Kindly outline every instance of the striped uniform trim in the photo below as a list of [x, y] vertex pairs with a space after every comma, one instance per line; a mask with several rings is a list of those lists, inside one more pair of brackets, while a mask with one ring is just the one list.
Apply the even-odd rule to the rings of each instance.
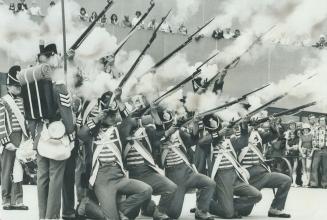
[[[222, 156], [222, 158], [219, 164], [218, 170], [227, 169], [232, 168], [233, 166], [233, 164], [224, 156]], [[221, 153], [217, 146], [214, 146], [213, 149], [213, 157], [217, 158], [220, 153], [221, 155]]]
[[104, 146], [100, 153], [99, 154], [98, 158], [100, 162], [103, 162], [108, 163], [116, 161], [116, 158], [114, 154], [109, 148], [108, 146]]
[[176, 166], [176, 165], [184, 163], [183, 159], [171, 149], [170, 148], [165, 159], [165, 163], [166, 167]]
[[82, 119], [78, 118], [77, 120], [76, 118], [76, 124], [77, 126], [81, 126], [82, 124]]
[[0, 140], [2, 145], [4, 145], [10, 142], [10, 140], [8, 136], [5, 137]]
[[246, 154], [241, 162], [241, 165], [255, 165], [260, 164], [260, 159], [258, 155], [250, 148]]
[[70, 106], [71, 108], [71, 101], [70, 94], [65, 95], [60, 93], [59, 95], [60, 103], [61, 105], [69, 108]]
[[96, 125], [93, 120], [89, 120], [89, 122], [88, 120], [86, 124], [89, 129], [93, 129]]
[[[18, 120], [13, 112], [11, 114], [11, 128], [13, 132], [22, 131], [22, 129], [18, 121]], [[21, 98], [14, 98], [14, 100], [17, 105], [19, 109], [22, 114], [23, 116], [25, 112], [24, 111], [23, 99]]]
[[74, 132], [70, 134], [69, 133], [68, 137], [70, 141], [71, 142], [75, 140], [75, 132]]
[[131, 148], [128, 153], [126, 157], [126, 160], [127, 166], [137, 165], [139, 164], [143, 164], [145, 163], [144, 159], [137, 151], [134, 147], [131, 147]]

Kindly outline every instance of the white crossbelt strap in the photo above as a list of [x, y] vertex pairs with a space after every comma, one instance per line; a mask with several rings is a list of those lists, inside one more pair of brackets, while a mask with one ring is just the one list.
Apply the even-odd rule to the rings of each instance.
[[83, 116], [82, 121], [82, 125], [84, 125], [88, 116], [92, 109], [96, 106], [97, 102], [97, 100], [91, 100], [85, 110]]
[[[133, 146], [136, 151], [147, 161], [149, 162], [151, 168], [152, 168], [157, 172], [162, 175], [164, 175], [164, 171], [161, 169], [156, 165], [154, 160], [152, 156], [143, 146], [139, 141], [140, 140], [135, 140], [135, 142]], [[131, 149], [130, 147], [129, 149]]]
[[211, 175], [211, 179], [215, 180], [214, 179], [220, 165], [220, 163], [223, 157], [223, 154], [219, 154], [215, 159], [215, 160], [212, 170]]
[[27, 136], [27, 133], [25, 125], [25, 119], [19, 108], [13, 98], [8, 94], [4, 96], [3, 99], [10, 107], [16, 117], [21, 128], [25, 136]]

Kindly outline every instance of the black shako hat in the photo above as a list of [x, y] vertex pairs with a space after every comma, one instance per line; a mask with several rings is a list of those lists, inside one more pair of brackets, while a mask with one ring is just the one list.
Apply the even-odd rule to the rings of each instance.
[[7, 81], [6, 84], [9, 85], [20, 86], [19, 80], [17, 78], [17, 73], [21, 71], [21, 67], [17, 65], [12, 66], [10, 69], [9, 69], [7, 77]]

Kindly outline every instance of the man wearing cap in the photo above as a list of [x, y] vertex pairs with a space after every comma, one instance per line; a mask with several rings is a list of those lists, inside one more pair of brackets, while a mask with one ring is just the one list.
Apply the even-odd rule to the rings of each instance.
[[[134, 219], [139, 214], [134, 211], [138, 209], [147, 201], [151, 200], [152, 189], [150, 186], [138, 180], [128, 178], [125, 173], [123, 161], [123, 154], [126, 143], [126, 138], [130, 132], [131, 127], [130, 118], [125, 116], [126, 107], [121, 100], [121, 89], [117, 89], [114, 94], [110, 92], [106, 92], [100, 99], [100, 104], [101, 112], [93, 120], [95, 126], [92, 130], [86, 125], [81, 128], [78, 133], [79, 138], [84, 141], [88, 141], [94, 138], [94, 145], [91, 177], [89, 179], [90, 185], [93, 189], [102, 209], [106, 219], [115, 219], [125, 218]], [[117, 201], [117, 195], [129, 195], [125, 200]], [[123, 119], [120, 123], [117, 116], [119, 110]]]
[[[23, 172], [21, 164], [16, 159], [16, 151], [23, 140], [27, 138], [27, 131], [25, 126], [25, 122], [23, 100], [21, 97], [21, 87], [19, 82], [17, 79], [17, 74], [21, 69], [21, 67], [16, 65], [10, 68], [7, 78], [7, 88], [8, 94], [2, 97], [0, 103], [0, 138], [1, 144], [4, 148], [1, 157], [1, 168], [2, 166], [1, 177], [2, 203], [4, 210], [28, 210], [28, 207], [23, 204], [23, 198], [22, 177], [17, 179], [14, 172], [18, 171]], [[11, 179], [12, 175], [14, 179]]]
[[316, 188], [319, 186], [318, 177], [320, 167], [322, 168], [321, 177], [321, 185], [323, 188], [327, 188], [327, 134], [326, 117], [324, 116], [320, 116], [318, 122], [319, 124], [320, 125], [313, 129], [313, 148], [314, 152], [312, 158], [312, 168], [310, 178], [310, 187]]
[[[43, 78], [29, 82], [21, 87], [24, 91], [23, 100], [27, 103], [24, 107], [29, 120], [29, 125], [35, 146], [38, 150], [37, 163], [38, 167], [37, 180], [39, 215], [39, 219], [60, 219], [61, 199], [61, 191], [64, 185], [64, 177], [66, 162], [70, 155], [70, 150], [73, 149], [75, 137], [75, 131], [73, 119], [73, 115], [71, 105], [71, 98], [64, 83], [59, 81], [53, 81], [51, 74], [48, 78]], [[49, 67], [49, 75], [57, 69], [61, 67], [62, 59], [57, 53], [57, 48], [55, 44], [50, 44], [45, 47], [41, 40], [40, 49], [38, 56], [38, 61], [41, 66], [44, 65]], [[29, 72], [27, 70], [21, 72], [21, 80], [27, 79], [27, 74], [30, 73], [35, 77], [33, 70]], [[73, 189], [68, 189], [66, 195], [74, 193]], [[50, 150], [54, 148], [58, 150], [52, 152]], [[59, 158], [57, 153], [62, 153]], [[33, 108], [33, 106], [39, 106], [39, 108]], [[37, 95], [31, 96], [32, 93]]]
[[[161, 154], [161, 165], [165, 168], [166, 176], [178, 186], [174, 196], [174, 200], [167, 212], [168, 216], [174, 219], [179, 218], [183, 206], [185, 194], [189, 191], [194, 189], [198, 189], [199, 193], [197, 197], [197, 207], [195, 213], [196, 219], [203, 219], [210, 220], [214, 218], [208, 214], [210, 202], [214, 192], [215, 186], [215, 182], [205, 175], [198, 173], [189, 156], [190, 152], [190, 149], [196, 145], [194, 136], [179, 128], [179, 125], [175, 124], [172, 112], [165, 110], [159, 113], [164, 129], [162, 133], [163, 138], [161, 140], [162, 147]], [[198, 128], [194, 125], [192, 133], [196, 133]], [[198, 121], [195, 122], [196, 126]]]
[[[248, 175], [237, 161], [237, 157], [230, 140], [224, 136], [228, 129], [226, 128], [222, 128], [219, 118], [213, 115], [208, 115], [203, 118], [203, 123], [206, 130], [206, 135], [200, 139], [198, 144], [200, 147], [209, 148], [208, 160], [209, 168], [209, 175], [216, 183], [216, 191], [210, 205], [210, 213], [225, 218], [237, 218], [242, 216], [242, 209], [255, 204], [261, 200], [262, 196], [259, 190], [248, 184]], [[238, 198], [234, 199], [234, 195], [239, 196]]]

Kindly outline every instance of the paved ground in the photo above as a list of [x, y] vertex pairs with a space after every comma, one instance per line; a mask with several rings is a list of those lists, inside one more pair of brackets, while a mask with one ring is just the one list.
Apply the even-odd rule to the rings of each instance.
[[[292, 214], [292, 219], [297, 220], [322, 220], [327, 219], [327, 190], [321, 189], [292, 188], [290, 192], [287, 204], [286, 210]], [[25, 195], [24, 199], [26, 205], [30, 206], [30, 211], [0, 211], [1, 216], [1, 220], [38, 220], [37, 201], [37, 194], [35, 186], [24, 186], [24, 191]], [[267, 211], [271, 202], [273, 195], [271, 190], [263, 190], [263, 200], [256, 206], [252, 215], [242, 219], [256, 220], [254, 219], [263, 220], [268, 219], [273, 220], [267, 217]], [[195, 199], [195, 195], [187, 195], [185, 199], [184, 209], [182, 215], [180, 219], [183, 220], [190, 219], [194, 219], [193, 215], [189, 213], [189, 209], [194, 206]]]

